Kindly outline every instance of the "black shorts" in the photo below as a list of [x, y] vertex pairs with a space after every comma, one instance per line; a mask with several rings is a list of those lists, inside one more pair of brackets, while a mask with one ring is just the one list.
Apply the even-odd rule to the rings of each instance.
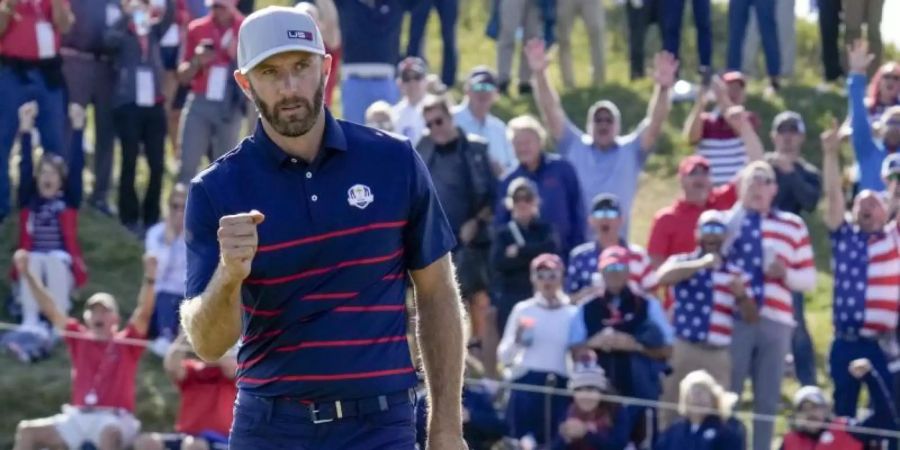
[[163, 67], [165, 71], [176, 71], [179, 63], [179, 56], [180, 46], [164, 47], [160, 47], [160, 51], [162, 62]]

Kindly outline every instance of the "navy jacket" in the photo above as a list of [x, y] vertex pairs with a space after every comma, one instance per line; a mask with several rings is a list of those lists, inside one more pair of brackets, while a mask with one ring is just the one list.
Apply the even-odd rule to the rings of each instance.
[[683, 419], [676, 422], [663, 432], [657, 441], [654, 450], [744, 450], [745, 444], [743, 426], [739, 421], [731, 419], [724, 421], [716, 416], [708, 416], [701, 424], [696, 431], [692, 431], [690, 421]]

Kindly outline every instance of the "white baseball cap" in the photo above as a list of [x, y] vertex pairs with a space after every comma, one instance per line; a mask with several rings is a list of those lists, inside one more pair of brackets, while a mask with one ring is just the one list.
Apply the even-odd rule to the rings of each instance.
[[314, 19], [308, 14], [296, 8], [276, 6], [269, 6], [256, 11], [245, 18], [240, 28], [238, 38], [238, 66], [241, 73], [246, 74], [265, 59], [276, 54], [293, 51], [301, 51], [325, 56], [325, 48], [320, 31]]

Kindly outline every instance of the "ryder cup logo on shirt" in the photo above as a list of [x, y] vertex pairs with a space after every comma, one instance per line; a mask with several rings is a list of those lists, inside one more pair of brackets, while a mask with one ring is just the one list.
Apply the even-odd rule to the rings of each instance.
[[287, 30], [287, 34], [289, 39], [299, 39], [309, 41], [313, 41], [313, 33], [308, 31], [298, 30]]
[[362, 209], [366, 208], [370, 204], [374, 201], [374, 197], [369, 187], [361, 184], [357, 184], [348, 189], [348, 203], [352, 206]]

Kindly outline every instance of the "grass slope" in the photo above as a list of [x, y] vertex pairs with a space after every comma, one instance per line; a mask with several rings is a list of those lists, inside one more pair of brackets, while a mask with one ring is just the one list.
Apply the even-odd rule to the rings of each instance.
[[[0, 448], [11, 448], [16, 423], [23, 418], [41, 417], [55, 413], [69, 395], [70, 364], [61, 346], [52, 359], [27, 367], [5, 356], [0, 357], [0, 398], [5, 404], [0, 410]], [[84, 210], [80, 217], [80, 238], [90, 269], [91, 281], [78, 295], [77, 312], [86, 296], [97, 291], [107, 291], [118, 297], [125, 311], [132, 309], [139, 285], [141, 244], [130, 238], [117, 222]], [[845, 117], [847, 101], [839, 94], [818, 94], [813, 87], [818, 80], [819, 54], [817, 32], [814, 25], [803, 23], [798, 26], [797, 74], [793, 83], [786, 86], [781, 99], [767, 100], [759, 97], [760, 85], [752, 85], [749, 108], [761, 115], [763, 124], [768, 124], [776, 113], [785, 108], [797, 110], [806, 118], [809, 131], [804, 153], [810, 161], [818, 163], [817, 136], [830, 117]], [[587, 107], [600, 97], [614, 100], [621, 108], [625, 127], [632, 126], [644, 116], [651, 87], [649, 81], [629, 82], [628, 75], [626, 20], [620, 6], [609, 6], [606, 21], [609, 30], [604, 35], [607, 52], [607, 84], [601, 87], [582, 87], [562, 95], [566, 110], [576, 124], [583, 123]], [[635, 205], [632, 235], [637, 243], [645, 244], [651, 218], [656, 210], [670, 203], [677, 195], [674, 173], [678, 159], [691, 151], [679, 134], [690, 104], [676, 104], [657, 152], [649, 161]], [[175, 391], [163, 374], [160, 360], [153, 355], [143, 358], [139, 374], [137, 414], [146, 430], [169, 430], [173, 422], [178, 400]], [[818, 217], [810, 217], [820, 275], [818, 288], [810, 297], [807, 311], [809, 326], [816, 344], [820, 380], [824, 378], [824, 357], [830, 338], [830, 299], [831, 279], [828, 273], [829, 256], [824, 229]], [[487, 15], [486, 2], [462, 0], [459, 24], [460, 76], [477, 64], [494, 65], [495, 46], [483, 33]], [[586, 35], [580, 22], [573, 31], [578, 85], [587, 86], [589, 79]], [[8, 220], [0, 230], [0, 274], [8, 273], [9, 259], [16, 241], [14, 220]], [[519, 113], [536, 113], [531, 98], [513, 98], [500, 101], [495, 110], [505, 120]], [[722, 8], [717, 6], [714, 17], [715, 66], [723, 67], [726, 17]], [[683, 38], [683, 74], [690, 79], [697, 64], [692, 26], [686, 23], [686, 32]], [[439, 22], [432, 16], [426, 41], [427, 54], [434, 57], [433, 65], [439, 64], [440, 51]], [[648, 39], [648, 59], [660, 45], [654, 28]], [[785, 384], [785, 393], [792, 392], [797, 385], [792, 381]], [[4, 277], [0, 282], [0, 292], [10, 292]], [[559, 72], [554, 68], [551, 74], [558, 85]], [[288, 3], [269, 0], [261, 0], [261, 4]], [[141, 180], [145, 181], [145, 171], [141, 166]]]

